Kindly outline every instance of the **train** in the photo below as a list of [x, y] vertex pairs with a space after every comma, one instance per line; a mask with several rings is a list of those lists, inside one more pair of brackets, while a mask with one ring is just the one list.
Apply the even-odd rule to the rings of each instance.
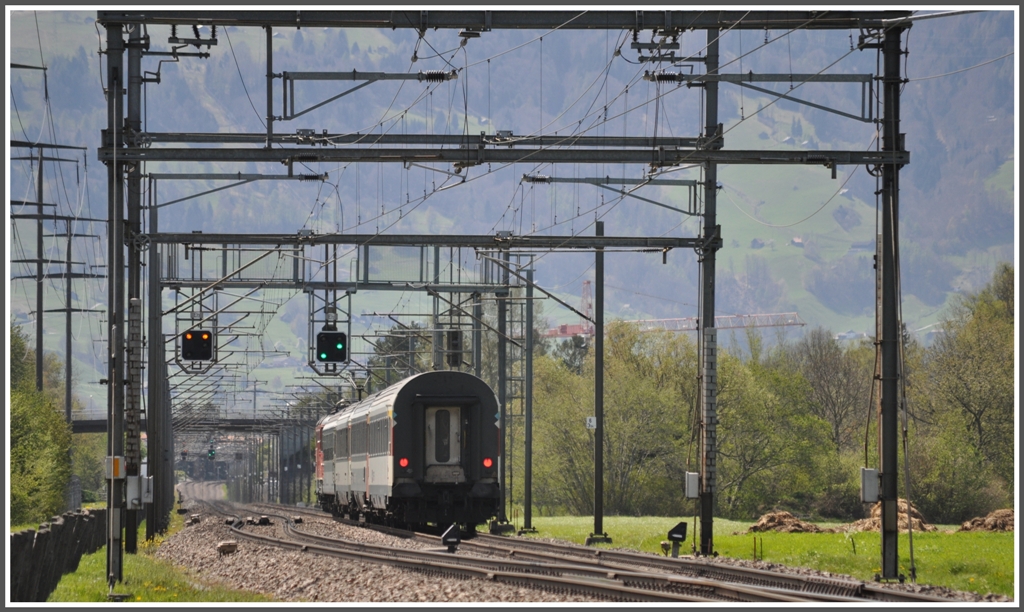
[[476, 526], [497, 516], [501, 502], [499, 473], [502, 438], [497, 396], [485, 382], [471, 374], [455, 371], [431, 371], [408, 377], [356, 403], [342, 404], [318, 422], [315, 430], [316, 494], [319, 507], [337, 517], [411, 529], [459, 525], [461, 530], [475, 534]]

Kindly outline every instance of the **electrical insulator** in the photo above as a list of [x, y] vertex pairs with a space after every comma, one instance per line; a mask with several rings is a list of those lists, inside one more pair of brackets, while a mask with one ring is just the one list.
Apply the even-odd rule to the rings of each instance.
[[451, 73], [448, 73], [442, 70], [429, 70], [425, 71], [418, 72], [418, 80], [430, 82], [442, 82], [449, 79]]

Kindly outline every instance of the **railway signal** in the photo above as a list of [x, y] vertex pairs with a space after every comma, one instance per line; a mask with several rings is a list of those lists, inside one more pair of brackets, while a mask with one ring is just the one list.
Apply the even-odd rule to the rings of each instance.
[[463, 335], [461, 330], [447, 330], [448, 352], [446, 355], [446, 361], [449, 366], [456, 367], [461, 365], [462, 357], [462, 345]]
[[208, 459], [213, 460], [215, 459], [216, 452], [214, 448], [210, 448], [208, 451]]
[[213, 351], [213, 336], [210, 331], [199, 329], [186, 331], [182, 336], [181, 355], [184, 360], [196, 361], [211, 360]]
[[344, 332], [332, 331], [322, 331], [317, 334], [316, 343], [316, 357], [318, 362], [334, 363], [347, 362], [347, 336]]
[[685, 521], [679, 523], [668, 532], [667, 536], [671, 544], [672, 558], [678, 558], [679, 547], [681, 542], [685, 542], [687, 535], [687, 524]]

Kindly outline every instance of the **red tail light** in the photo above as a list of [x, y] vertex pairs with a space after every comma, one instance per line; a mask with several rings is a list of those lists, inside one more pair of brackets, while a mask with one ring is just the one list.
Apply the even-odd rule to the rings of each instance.
[[405, 468], [409, 466], [409, 462], [408, 458], [403, 457], [399, 459], [399, 463], [400, 467]]
[[482, 463], [485, 468], [491, 468], [493, 465], [493, 461], [491, 458], [487, 457], [488, 458], [484, 458]]

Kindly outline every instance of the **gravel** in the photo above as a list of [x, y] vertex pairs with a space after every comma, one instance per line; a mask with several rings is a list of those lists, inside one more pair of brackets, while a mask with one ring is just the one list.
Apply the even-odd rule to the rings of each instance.
[[[326, 556], [285, 550], [234, 537], [222, 517], [200, 510], [200, 523], [186, 527], [164, 541], [157, 552], [157, 556], [171, 561], [207, 581], [217, 582], [229, 587], [261, 593], [280, 601], [303, 602], [510, 602], [594, 602], [602, 600], [593, 597], [553, 592], [478, 579], [454, 578], [382, 565], [345, 560]], [[427, 547], [420, 543], [361, 528], [305, 517], [301, 528], [317, 533], [373, 543], [406, 547]], [[216, 551], [217, 542], [234, 540], [239, 544], [236, 553], [221, 555]], [[246, 529], [273, 533], [279, 526], [247, 526]]]
[[[265, 594], [279, 601], [308, 602], [531, 602], [595, 602], [603, 600], [590, 596], [554, 592], [473, 578], [460, 578], [403, 569], [385, 565], [344, 560], [316, 554], [290, 551], [235, 537], [220, 516], [197, 507], [201, 522], [186, 527], [163, 542], [156, 556], [169, 560], [208, 581], [215, 581], [230, 587]], [[432, 548], [428, 544], [334, 521], [327, 517], [320, 518], [302, 513], [303, 522], [298, 528], [315, 534], [398, 548]], [[920, 593], [967, 602], [1013, 602], [1012, 598], [996, 594], [983, 595], [936, 586], [892, 583], [875, 583], [885, 588]], [[785, 566], [768, 562], [718, 557], [713, 562], [793, 574], [857, 580], [852, 577], [805, 568]], [[245, 526], [247, 530], [280, 537], [280, 518], [271, 526]], [[220, 555], [216, 545], [225, 539], [238, 542], [237, 553]], [[272, 511], [251, 512], [257, 518]]]

